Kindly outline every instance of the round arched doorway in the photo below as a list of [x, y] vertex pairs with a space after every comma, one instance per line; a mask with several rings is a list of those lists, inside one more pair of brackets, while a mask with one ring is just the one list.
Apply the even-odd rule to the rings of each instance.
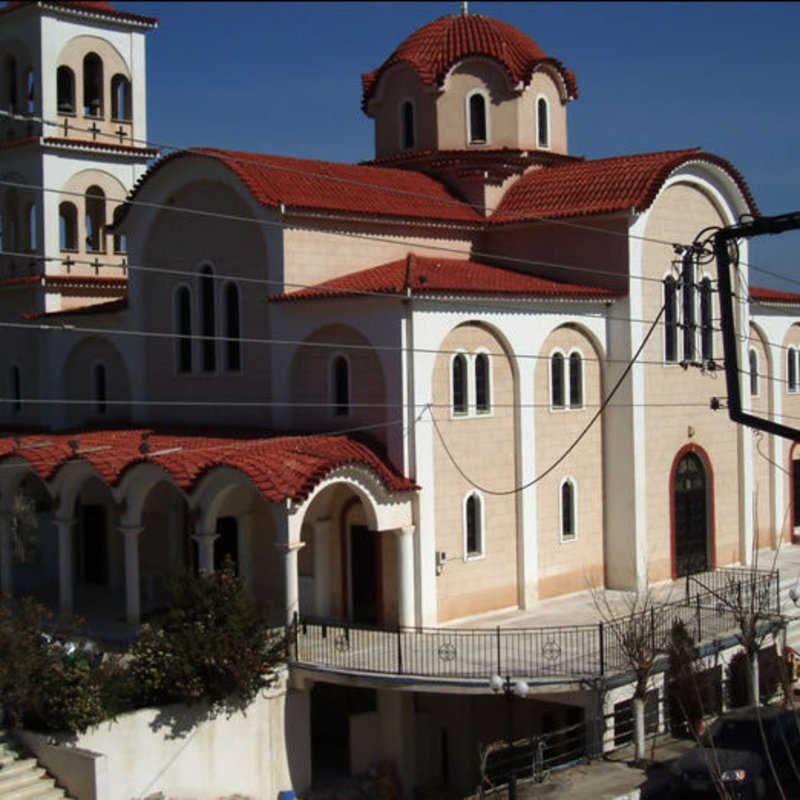
[[712, 527], [711, 523], [712, 495], [712, 481], [703, 459], [693, 449], [679, 454], [673, 467], [672, 476], [673, 544], [673, 576], [679, 577], [713, 568]]

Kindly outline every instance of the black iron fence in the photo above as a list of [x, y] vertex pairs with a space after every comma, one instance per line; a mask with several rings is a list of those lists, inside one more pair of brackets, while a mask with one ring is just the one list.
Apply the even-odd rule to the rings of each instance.
[[778, 602], [779, 574], [743, 570], [726, 570], [724, 576], [711, 573], [687, 578], [684, 598], [676, 602], [654, 603], [644, 610], [593, 624], [531, 628], [493, 628], [471, 629], [430, 628], [377, 628], [337, 621], [296, 617], [288, 632], [290, 663], [345, 672], [419, 676], [446, 679], [486, 679], [492, 674], [530, 679], [582, 679], [629, 671], [628, 645], [632, 637], [649, 637], [653, 652], [666, 652], [673, 625], [680, 620], [697, 643], [736, 631], [738, 623], [734, 604], [723, 601], [732, 591], [770, 605]]
[[703, 604], [757, 611], [764, 615], [774, 614], [779, 615], [781, 611], [780, 602], [780, 570], [765, 570], [727, 567], [716, 570], [690, 574], [686, 579], [686, 602], [692, 602], [699, 598]]

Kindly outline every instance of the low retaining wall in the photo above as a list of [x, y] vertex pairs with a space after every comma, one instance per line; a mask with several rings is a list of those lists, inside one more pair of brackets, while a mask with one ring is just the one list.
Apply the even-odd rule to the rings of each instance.
[[304, 791], [310, 783], [310, 743], [308, 694], [286, 689], [285, 675], [277, 686], [261, 693], [244, 711], [205, 720], [205, 707], [177, 705], [156, 709], [140, 709], [93, 727], [71, 739], [16, 730], [16, 734], [75, 800], [129, 800], [160, 794], [168, 798], [189, 798], [207, 800], [235, 795], [256, 798], [276, 798], [280, 790]]

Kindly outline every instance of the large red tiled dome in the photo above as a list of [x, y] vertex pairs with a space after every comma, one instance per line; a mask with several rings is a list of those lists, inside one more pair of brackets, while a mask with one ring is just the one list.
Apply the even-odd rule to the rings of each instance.
[[380, 67], [362, 76], [363, 92], [363, 104], [365, 109], [383, 72], [396, 64], [407, 63], [415, 69], [422, 83], [426, 85], [440, 84], [451, 67], [462, 59], [472, 56], [484, 56], [494, 59], [506, 69], [513, 83], [528, 83], [536, 66], [545, 63], [552, 65], [561, 75], [571, 97], [577, 97], [577, 85], [575, 75], [557, 60], [547, 56], [532, 39], [513, 26], [498, 20], [478, 14], [459, 14], [442, 17], [417, 30], [404, 40]]

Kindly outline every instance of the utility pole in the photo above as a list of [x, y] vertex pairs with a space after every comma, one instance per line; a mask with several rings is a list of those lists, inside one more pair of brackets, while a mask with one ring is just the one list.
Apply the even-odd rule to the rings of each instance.
[[757, 217], [750, 220], [722, 228], [713, 234], [713, 245], [717, 266], [728, 409], [730, 419], [737, 423], [778, 436], [793, 440], [800, 440], [800, 430], [742, 411], [740, 385], [740, 371], [733, 308], [733, 297], [730, 270], [735, 264], [731, 256], [731, 242], [735, 246], [736, 240], [766, 234], [776, 234], [800, 228], [800, 211], [769, 217]]

